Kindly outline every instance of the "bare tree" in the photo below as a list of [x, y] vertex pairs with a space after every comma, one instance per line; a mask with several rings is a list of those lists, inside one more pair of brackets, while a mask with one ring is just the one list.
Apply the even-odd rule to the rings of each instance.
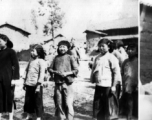
[[38, 12], [39, 14], [39, 16], [47, 16], [47, 21], [44, 25], [44, 29], [43, 32], [45, 35], [49, 35], [51, 34], [52, 36], [53, 41], [54, 39], [54, 32], [60, 28], [62, 28], [63, 23], [64, 13], [60, 10], [62, 9], [58, 6], [58, 2], [54, 0], [41, 0], [39, 1], [40, 7]]

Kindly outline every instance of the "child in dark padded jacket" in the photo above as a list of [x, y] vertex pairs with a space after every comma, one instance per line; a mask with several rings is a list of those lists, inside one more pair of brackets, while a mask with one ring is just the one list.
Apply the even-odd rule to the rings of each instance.
[[56, 109], [55, 114], [56, 115], [58, 120], [62, 120], [66, 119], [69, 120], [73, 120], [74, 116], [73, 102], [74, 94], [73, 85], [74, 77], [76, 77], [78, 73], [78, 67], [77, 63], [73, 57], [74, 56], [69, 55], [68, 52], [68, 51], [70, 47], [70, 43], [67, 41], [60, 41], [58, 45], [58, 54], [54, 59], [49, 69], [48, 70], [53, 77], [55, 82], [54, 99]]
[[129, 58], [125, 60], [122, 65], [122, 96], [120, 100], [120, 109], [121, 107], [120, 114], [122, 115], [126, 115], [127, 119], [128, 120], [132, 119], [133, 115], [134, 117], [138, 117], [138, 43], [130, 43], [127, 48], [128, 57]]

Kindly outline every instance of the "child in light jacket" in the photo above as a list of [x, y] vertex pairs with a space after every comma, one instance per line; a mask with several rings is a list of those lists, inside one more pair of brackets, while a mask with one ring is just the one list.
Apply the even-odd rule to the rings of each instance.
[[43, 91], [42, 84], [44, 80], [46, 67], [46, 64], [44, 60], [46, 54], [45, 53], [42, 46], [40, 45], [33, 45], [31, 49], [31, 56], [32, 60], [28, 63], [28, 65], [26, 69], [26, 73], [24, 79], [25, 79], [24, 86], [25, 87], [23, 87], [26, 92], [25, 96], [24, 111], [25, 112], [27, 113], [27, 120], [32, 119], [32, 114], [36, 112], [37, 118], [37, 120], [41, 120], [43, 112], [43, 100], [42, 95], [43, 97]]
[[121, 84], [121, 76], [119, 64], [118, 60], [113, 54], [109, 53], [110, 49], [110, 47], [111, 41], [107, 39], [101, 39], [98, 44], [98, 46], [100, 53], [96, 58], [94, 62], [91, 75], [91, 79], [92, 83], [96, 83], [94, 98], [93, 109], [93, 117], [97, 118], [97, 120], [106, 120], [110, 119], [109, 105], [109, 101], [110, 91], [116, 92], [116, 86], [118, 83]]

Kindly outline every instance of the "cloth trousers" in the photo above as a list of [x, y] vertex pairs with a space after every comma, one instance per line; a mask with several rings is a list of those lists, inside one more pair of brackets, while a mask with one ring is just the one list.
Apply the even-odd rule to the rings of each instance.
[[24, 112], [26, 112], [32, 114], [32, 113], [36, 113], [37, 117], [42, 117], [43, 111], [43, 96], [42, 98], [43, 93], [43, 89], [42, 85], [40, 88], [40, 92], [35, 92], [36, 88], [35, 86], [30, 86], [26, 85], [26, 92], [25, 97]]
[[62, 84], [57, 84], [55, 85], [54, 96], [54, 100], [56, 109], [55, 114], [57, 116], [58, 120], [62, 120], [66, 119], [69, 120], [73, 120], [74, 116], [74, 112], [73, 105], [74, 94], [73, 85], [71, 84], [61, 83]]
[[[136, 90], [137, 88], [137, 86], [129, 86], [128, 84], [124, 87], [122, 88], [124, 88], [123, 91], [122, 95], [120, 99], [120, 114], [123, 115], [124, 115], [129, 119], [133, 116], [138, 117], [138, 90]], [[132, 89], [127, 89], [130, 88]]]
[[10, 112], [11, 114], [13, 105], [14, 104], [15, 106], [14, 102], [15, 104], [14, 99], [14, 94], [15, 86], [11, 86], [11, 85], [6, 87], [3, 83], [4, 82], [0, 82], [0, 113]]
[[96, 118], [98, 119], [96, 120], [108, 120], [110, 116], [109, 103], [109, 95], [111, 87], [106, 87], [96, 86], [95, 89], [94, 99], [93, 106], [93, 117]]

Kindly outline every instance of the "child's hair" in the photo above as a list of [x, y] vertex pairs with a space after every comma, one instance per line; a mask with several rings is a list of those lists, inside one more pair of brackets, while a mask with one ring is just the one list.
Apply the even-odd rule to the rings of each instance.
[[67, 46], [68, 50], [69, 49], [71, 45], [70, 44], [68, 41], [64, 40], [60, 41], [58, 44], [58, 48], [60, 45], [64, 45]]
[[67, 46], [68, 50], [67, 53], [70, 54], [71, 54], [70, 49], [70, 43], [68, 41], [64, 40], [62, 42], [61, 40], [58, 44], [58, 47], [57, 52], [60, 56], [59, 47], [59, 46], [63, 45]]
[[137, 52], [136, 56], [137, 55], [138, 57], [138, 44], [136, 43], [130, 43], [129, 45], [128, 43], [127, 50], [130, 48], [136, 48]]
[[113, 42], [113, 48], [115, 49], [119, 49], [120, 47], [124, 47], [124, 44], [122, 40], [117, 40]]
[[7, 36], [3, 34], [0, 34], [0, 39], [2, 39], [2, 40], [7, 42], [6, 46], [9, 48], [13, 48], [13, 44]]
[[45, 59], [46, 53], [41, 45], [35, 44], [36, 45], [31, 45], [32, 50], [33, 49], [36, 49], [37, 53], [39, 57], [39, 58], [44, 59]]
[[106, 38], [104, 38], [100, 39], [100, 41], [98, 42], [98, 46], [103, 43], [108, 45], [110, 54], [112, 51], [113, 53], [113, 49], [112, 44], [113, 42], [110, 40]]

